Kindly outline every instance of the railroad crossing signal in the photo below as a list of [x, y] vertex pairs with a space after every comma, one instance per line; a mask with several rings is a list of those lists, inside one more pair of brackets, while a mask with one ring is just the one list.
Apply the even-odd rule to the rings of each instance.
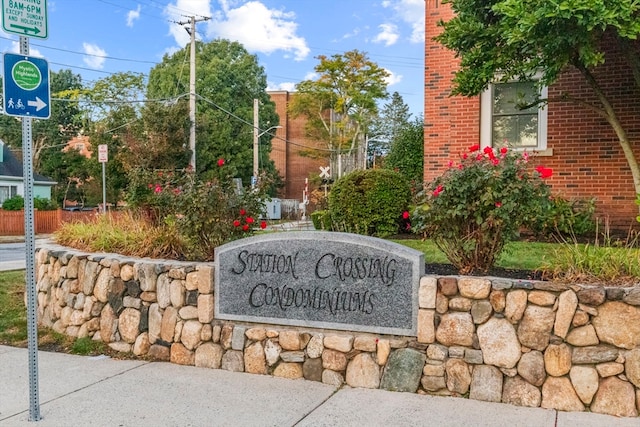
[[320, 171], [320, 177], [324, 179], [329, 179], [330, 177], [330, 166], [325, 166], [327, 167], [319, 167]]

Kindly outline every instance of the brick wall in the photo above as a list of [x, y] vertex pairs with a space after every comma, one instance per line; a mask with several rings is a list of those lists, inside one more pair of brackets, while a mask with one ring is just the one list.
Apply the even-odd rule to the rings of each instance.
[[[587, 107], [567, 102], [556, 102], [549, 105], [548, 148], [552, 149], [553, 156], [539, 157], [533, 161], [554, 169], [554, 176], [548, 181], [555, 193], [567, 198], [585, 198], [596, 197], [598, 216], [609, 221], [614, 228], [625, 228], [634, 223], [638, 210], [634, 202], [635, 194], [631, 173], [614, 132], [608, 122]], [[441, 4], [439, 0], [426, 0], [425, 75], [425, 163], [424, 178], [429, 181], [442, 173], [448, 160], [456, 158], [466, 147], [479, 142], [480, 98], [449, 97], [453, 73], [459, 64], [452, 53], [431, 39], [442, 30], [437, 26], [437, 21], [450, 19], [453, 14], [448, 5]], [[640, 94], [634, 85], [629, 68], [614, 45], [607, 45], [606, 63], [595, 71], [596, 78], [607, 76], [603, 86], [636, 148], [636, 158], [640, 157], [640, 149], [636, 145], [640, 140]], [[597, 104], [591, 90], [578, 72], [571, 70], [564, 74], [556, 84], [549, 88], [549, 99], [556, 98], [569, 89], [574, 97], [585, 98]]]
[[285, 91], [272, 91], [268, 94], [276, 105], [276, 111], [280, 118], [280, 124], [281, 128], [276, 130], [276, 137], [272, 141], [272, 147], [271, 158], [284, 181], [285, 185], [281, 192], [281, 197], [301, 200], [305, 183], [305, 178], [309, 178], [313, 175], [318, 175], [320, 171], [319, 166], [329, 166], [329, 157], [318, 159], [301, 155], [300, 151], [307, 151], [311, 147], [322, 147], [316, 142], [312, 141], [305, 137], [305, 129], [306, 120], [303, 116], [291, 117], [287, 111], [290, 100], [295, 94]]

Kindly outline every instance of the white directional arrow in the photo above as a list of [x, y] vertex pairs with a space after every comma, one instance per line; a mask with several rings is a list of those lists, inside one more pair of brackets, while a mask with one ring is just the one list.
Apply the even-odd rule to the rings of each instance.
[[47, 104], [38, 97], [37, 96], [35, 101], [29, 100], [27, 102], [28, 106], [32, 107], [36, 107], [36, 111], [40, 111], [43, 108], [47, 106]]

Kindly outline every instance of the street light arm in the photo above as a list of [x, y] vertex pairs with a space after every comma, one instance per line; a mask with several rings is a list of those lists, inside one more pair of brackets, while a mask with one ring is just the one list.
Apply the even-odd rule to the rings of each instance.
[[283, 127], [281, 126], [277, 125], [279, 126], [272, 126], [266, 130], [262, 132], [257, 135], [258, 138], [265, 134], [274, 129], [278, 129]]

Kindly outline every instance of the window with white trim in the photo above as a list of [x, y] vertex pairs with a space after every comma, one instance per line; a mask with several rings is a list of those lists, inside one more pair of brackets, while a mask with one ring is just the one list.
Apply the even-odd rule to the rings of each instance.
[[516, 149], [535, 151], [547, 150], [547, 110], [544, 105], [533, 105], [538, 97], [546, 98], [548, 89], [544, 86], [538, 95], [535, 81], [514, 81], [502, 83], [492, 83], [481, 95], [481, 146], [501, 147], [506, 146]]
[[17, 195], [17, 186], [4, 186], [0, 185], [0, 208], [4, 201], [6, 200]]

